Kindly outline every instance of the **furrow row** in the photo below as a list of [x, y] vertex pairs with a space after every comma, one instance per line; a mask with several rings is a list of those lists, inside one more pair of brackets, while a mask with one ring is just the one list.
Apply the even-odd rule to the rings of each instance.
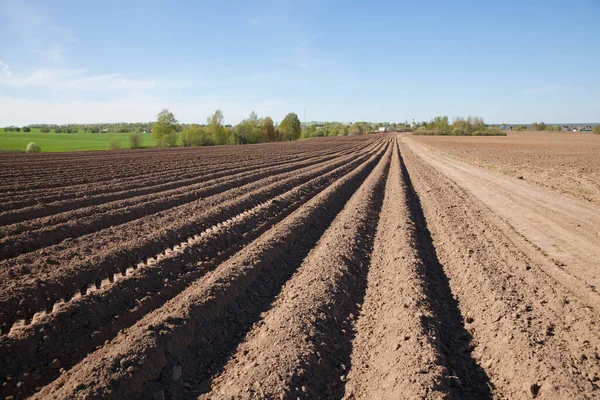
[[67, 238], [73, 239], [81, 236], [166, 210], [229, 190], [263, 178], [280, 174], [314, 164], [341, 157], [348, 154], [344, 153], [291, 162], [278, 163], [273, 166], [269, 165], [259, 168], [255, 166], [238, 171], [213, 175], [212, 179], [204, 182], [164, 192], [160, 192], [133, 198], [61, 213], [50, 217], [42, 218], [6, 227], [3, 231], [7, 232], [16, 232], [16, 234], [0, 239], [0, 260], [5, 259], [58, 243]]
[[[280, 194], [294, 186], [346, 163], [354, 156], [349, 156], [323, 166], [307, 167], [301, 170], [270, 178], [265, 182], [258, 181], [245, 187], [230, 190], [213, 198], [196, 209], [203, 211], [199, 214], [189, 211], [170, 212], [157, 221], [162, 224], [153, 224], [156, 228], [146, 230], [144, 235], [126, 241], [93, 256], [73, 259], [73, 247], [67, 247], [65, 256], [74, 260], [56, 264], [56, 260], [49, 257], [45, 260], [53, 260], [52, 264], [37, 263], [35, 269], [25, 264], [11, 268], [3, 268], [0, 273], [11, 278], [3, 282], [3, 289], [0, 293], [1, 314], [0, 319], [5, 333], [16, 320], [22, 318], [30, 320], [37, 311], [51, 309], [56, 302], [62, 299], [70, 299], [79, 291], [84, 294], [91, 282], [99, 285], [103, 278], [111, 278], [116, 272], [123, 272], [128, 268], [150, 257], [178, 244], [187, 238], [221, 221], [229, 218], [269, 198]], [[96, 233], [89, 236], [83, 236], [82, 240], [91, 240], [91, 244], [96, 247], [101, 244], [96, 238]], [[25, 255], [7, 261], [11, 262], [29, 256]], [[129, 228], [129, 236], [135, 231]], [[376, 150], [368, 149], [367, 154]], [[18, 270], [20, 274], [16, 275], [14, 270]], [[125, 230], [128, 224], [122, 225]]]
[[[127, 183], [125, 187], [117, 186], [117, 191], [112, 190], [104, 185], [96, 192], [88, 188], [84, 191], [84, 195], [69, 196], [62, 191], [55, 197], [41, 197], [37, 196], [33, 200], [30, 195], [24, 204], [18, 203], [7, 204], [3, 206], [12, 208], [0, 213], [0, 225], [7, 225], [77, 209], [150, 194], [158, 197], [161, 192], [173, 191], [177, 189], [184, 190], [188, 187], [215, 179], [226, 177], [245, 172], [251, 172], [259, 168], [273, 167], [296, 161], [305, 161], [322, 156], [333, 155], [340, 153], [330, 151], [323, 154], [310, 154], [305, 156], [276, 158], [266, 163], [260, 158], [248, 163], [225, 164], [222, 168], [216, 168], [212, 165], [210, 171], [201, 173], [197, 170], [192, 178], [180, 179], [180, 172], [176, 171], [178, 178], [174, 180], [172, 175], [156, 181], [131, 183]], [[211, 164], [206, 164], [205, 169]], [[22, 229], [27, 228], [26, 224]]]
[[242, 250], [157, 310], [150, 313], [131, 327], [120, 332], [117, 337], [76, 365], [34, 396], [38, 398], [59, 398], [63, 399], [87, 397], [135, 398], [146, 397], [166, 392], [176, 394], [184, 389], [181, 378], [182, 374], [199, 376], [204, 372], [208, 378], [211, 367], [222, 359], [223, 353], [229, 351], [249, 324], [256, 320], [300, 264], [347, 201], [370, 173], [383, 156], [382, 148], [357, 167], [339, 179]]
[[[67, 369], [105, 341], [112, 339], [118, 331], [132, 324], [146, 313], [156, 308], [181, 291], [191, 282], [203, 275], [289, 214], [337, 179], [361, 163], [366, 156], [362, 156], [332, 171], [311, 180], [271, 200], [207, 230], [200, 235], [190, 238], [178, 246], [177, 250], [161, 257], [156, 261], [147, 262], [128, 272], [126, 276], [118, 277], [113, 284], [60, 307], [50, 314], [34, 318], [34, 323], [21, 329], [16, 329], [7, 336], [0, 339], [0, 370], [5, 374], [0, 380], [9, 375], [13, 377], [12, 384], [4, 387], [3, 394], [21, 397], [31, 392], [37, 387], [48, 383], [61, 373], [51, 367], [53, 361], [58, 359], [63, 369]], [[19, 354], [10, 364], [3, 363], [6, 354]], [[67, 343], [62, 343], [65, 337], [71, 338]]]
[[[349, 365], [352, 339], [351, 322], [360, 309], [365, 290], [367, 269], [380, 210], [392, 152], [391, 145], [385, 155], [363, 184], [355, 193], [318, 242], [316, 246], [303, 261], [299, 269], [285, 285], [270, 310], [266, 312], [237, 349], [221, 376], [212, 382], [211, 390], [199, 398], [205, 399], [229, 399], [245, 392], [256, 398], [342, 398], [345, 378]], [[193, 382], [195, 369], [184, 376]]]
[[[268, 158], [273, 152], [283, 155], [309, 154], [316, 151], [325, 151], [348, 145], [348, 142], [334, 145], [325, 142], [309, 141], [305, 143], [261, 145], [241, 148], [218, 147], [212, 148], [178, 149], [165, 149], [109, 153], [110, 157], [104, 152], [72, 153], [69, 158], [62, 154], [44, 154], [34, 160], [23, 156], [11, 155], [8, 162], [3, 167], [2, 193], [11, 194], [42, 189], [58, 189], [74, 185], [81, 185], [83, 189], [88, 185], [108, 182], [118, 179], [129, 179], [134, 180], [141, 175], [153, 174], [159, 177], [165, 174], [171, 174], [181, 169], [192, 169], [208, 161], [217, 162], [236, 160], [242, 162], [246, 160]], [[0, 163], [4, 160], [0, 154]]]

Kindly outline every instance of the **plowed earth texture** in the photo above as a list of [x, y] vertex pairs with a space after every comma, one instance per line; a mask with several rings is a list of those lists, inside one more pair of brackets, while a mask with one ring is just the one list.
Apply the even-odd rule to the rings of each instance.
[[[402, 135], [369, 135], [266, 145], [164, 150], [0, 156], [0, 387], [3, 398], [74, 399], [383, 399], [600, 398], [600, 273], [600, 211], [596, 202], [478, 165], [454, 147]], [[511, 161], [515, 149], [500, 143], [489, 148]]]

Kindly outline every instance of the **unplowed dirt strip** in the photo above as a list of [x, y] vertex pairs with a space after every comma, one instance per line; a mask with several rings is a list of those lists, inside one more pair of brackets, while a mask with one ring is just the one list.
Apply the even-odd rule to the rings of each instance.
[[235, 346], [235, 342], [244, 331], [246, 326], [258, 318], [321, 235], [331, 221], [374, 167], [383, 154], [379, 152], [357, 168], [337, 181], [248, 246], [159, 309], [149, 314], [133, 326], [124, 330], [112, 341], [99, 349], [34, 396], [36, 398], [124, 398], [177, 396], [195, 384], [195, 379], [206, 379], [211, 365], [222, 362], [222, 356]]
[[[182, 244], [185, 248], [169, 254], [125, 277], [121, 277], [107, 289], [67, 304], [51, 314], [43, 317], [23, 329], [17, 329], [8, 336], [0, 337], [0, 354], [19, 353], [19, 360], [8, 364], [0, 357], [0, 380], [9, 375], [16, 377], [20, 375], [20, 366], [24, 364], [37, 370], [42, 377], [36, 380], [29, 374], [18, 379], [23, 385], [21, 393], [26, 393], [25, 389], [49, 382], [58, 376], [59, 371], [48, 367], [54, 359], [58, 359], [64, 368], [68, 368], [105, 341], [113, 338], [118, 331], [132, 324], [146, 313], [156, 308], [184, 289], [186, 285], [205, 274], [225, 258], [231, 255], [293, 211], [315, 194], [359, 164], [362, 156], [353, 161], [297, 187], [230, 220], [220, 226], [209, 229], [198, 238]], [[40, 341], [44, 342], [43, 351], [32, 351]], [[66, 343], [61, 340], [66, 337], [72, 338]], [[198, 264], [197, 259], [205, 260]]]
[[440, 265], [449, 281], [449, 288], [458, 302], [467, 329], [472, 338], [463, 348], [484, 371], [489, 379], [495, 398], [523, 398], [574, 399], [600, 397], [598, 383], [600, 376], [600, 314], [546, 272], [549, 260], [544, 261], [543, 255], [469, 192], [462, 188], [454, 181], [427, 162], [428, 157], [420, 158], [402, 141], [401, 149], [410, 178], [419, 197]]
[[301, 395], [310, 398], [339, 398], [343, 393], [345, 377], [350, 366], [351, 341], [352, 337], [351, 321], [358, 312], [364, 293], [368, 261], [377, 222], [392, 151], [391, 147], [372, 173], [347, 204], [302, 264], [299, 270], [284, 287], [270, 311], [266, 313], [247, 336], [221, 374], [212, 384], [212, 391], [200, 397], [205, 399], [245, 397], [250, 398], [294, 398]]
[[554, 262], [545, 267], [546, 272], [600, 312], [600, 295], [597, 288], [600, 288], [600, 213], [596, 204], [584, 202], [560, 195], [527, 182], [468, 164], [434, 151], [427, 151], [424, 146], [409, 139], [405, 139], [412, 150], [418, 153], [421, 158], [481, 200], [492, 212], [500, 217], [525, 239], [533, 244]]
[[440, 342], [435, 313], [425, 287], [427, 279], [424, 269], [430, 266], [425, 264], [417, 248], [418, 234], [408, 203], [409, 199], [400, 164], [399, 149], [395, 146], [376, 235], [368, 274], [365, 298], [355, 329], [357, 337], [353, 340], [350, 372], [347, 377], [344, 399], [434, 399], [445, 398], [452, 393], [458, 378], [455, 373], [450, 373], [440, 351]]
[[[234, 216], [298, 185], [350, 161], [344, 158], [318, 167], [307, 167], [303, 170], [291, 173], [287, 176], [268, 178], [267, 184], [258, 182], [255, 188], [233, 189], [222, 194], [217, 205], [210, 207], [199, 207], [202, 213], [182, 220], [174, 217], [183, 214], [169, 213], [172, 222], [165, 221], [162, 226], [158, 225], [143, 239], [131, 240], [114, 246], [109, 250], [96, 256], [74, 261], [51, 269], [42, 265], [40, 270], [30, 268], [24, 273], [22, 282], [15, 280], [14, 273], [12, 278], [4, 282], [7, 286], [0, 294], [0, 303], [2, 307], [0, 314], [0, 322], [9, 328], [18, 318], [32, 319], [34, 312], [44, 310], [49, 311], [56, 302], [61, 299], [69, 300], [79, 291], [85, 293], [89, 285], [94, 284], [99, 287], [102, 279], [113, 280], [113, 275], [119, 272], [124, 274], [126, 269], [171, 247], [179, 244], [188, 238], [218, 223]], [[42, 281], [33, 279], [32, 273], [45, 277]], [[4, 269], [0, 274], [11, 274], [11, 270]]]

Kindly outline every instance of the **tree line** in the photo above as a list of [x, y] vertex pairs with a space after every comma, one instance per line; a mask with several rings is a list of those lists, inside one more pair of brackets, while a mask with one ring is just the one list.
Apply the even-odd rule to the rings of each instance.
[[421, 135], [441, 135], [464, 136], [506, 136], [506, 133], [499, 128], [487, 125], [481, 117], [474, 116], [469, 116], [465, 118], [461, 117], [457, 117], [450, 123], [448, 116], [437, 116], [428, 122], [423, 122], [416, 129], [415, 133]]
[[174, 147], [180, 144], [185, 147], [237, 144], [248, 144], [300, 139], [302, 131], [300, 121], [296, 113], [289, 113], [278, 125], [269, 117], [259, 118], [255, 112], [235, 126], [225, 125], [222, 111], [218, 110], [208, 116], [206, 125], [193, 124], [185, 125], [178, 136], [178, 129], [180, 125], [172, 112], [167, 109], [164, 109], [157, 114], [157, 120], [152, 127], [152, 135], [159, 147]]

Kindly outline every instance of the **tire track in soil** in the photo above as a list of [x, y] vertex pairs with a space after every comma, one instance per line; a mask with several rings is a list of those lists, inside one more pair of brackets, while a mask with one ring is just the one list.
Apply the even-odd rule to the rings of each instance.
[[[145, 314], [160, 306], [180, 292], [191, 282], [199, 278], [285, 217], [307, 201], [316, 193], [359, 164], [366, 155], [324, 174], [242, 214], [229, 224], [220, 228], [214, 227], [207, 230], [200, 241], [151, 265], [138, 269], [138, 273], [120, 279], [101, 293], [68, 303], [65, 307], [8, 336], [0, 338], [0, 381], [10, 374], [15, 379], [1, 391], [3, 395], [15, 395], [17, 382], [21, 382], [19, 397], [32, 393], [35, 387], [48, 383], [59, 375], [59, 370], [48, 367], [54, 359], [58, 359], [62, 368], [68, 369], [107, 340], [111, 339], [122, 329], [132, 324]], [[4, 354], [19, 353], [18, 359], [7, 365], [4, 361]], [[39, 342], [44, 342], [43, 356], [36, 350]], [[63, 337], [72, 338], [66, 343], [60, 343]], [[27, 365], [27, 371], [20, 370], [23, 364]], [[205, 260], [199, 263], [193, 262], [198, 259]]]
[[406, 203], [415, 226], [415, 244], [418, 258], [423, 261], [422, 276], [427, 297], [433, 312], [432, 317], [422, 317], [423, 329], [427, 330], [429, 326], [434, 326], [440, 341], [440, 350], [446, 365], [453, 377], [449, 389], [453, 398], [476, 399], [492, 399], [489, 379], [485, 372], [472, 356], [472, 337], [463, 324], [464, 319], [459, 308], [458, 303], [453, 294], [444, 267], [439, 261], [436, 249], [428, 227], [419, 196], [415, 190], [401, 153], [400, 164], [402, 177], [406, 187]]
[[[171, 395], [184, 391], [183, 380], [191, 375], [197, 377], [223, 356], [239, 340], [239, 336], [259, 317], [262, 310], [267, 306], [334, 218], [382, 156], [382, 150], [326, 189], [233, 257], [156, 311], [149, 314], [133, 326], [121, 332], [115, 339], [98, 350], [37, 394], [33, 398], [129, 398]], [[198, 354], [189, 361], [191, 345]], [[193, 361], [194, 366], [182, 362]]]
[[345, 376], [350, 365], [351, 341], [353, 336], [351, 322], [358, 313], [365, 292], [367, 267], [383, 196], [384, 187], [389, 168], [392, 151], [391, 145], [382, 159], [341, 211], [293, 276], [285, 285], [270, 310], [265, 313], [237, 348], [221, 375], [214, 379], [209, 392], [199, 399], [247, 398], [339, 398], [343, 395]]

